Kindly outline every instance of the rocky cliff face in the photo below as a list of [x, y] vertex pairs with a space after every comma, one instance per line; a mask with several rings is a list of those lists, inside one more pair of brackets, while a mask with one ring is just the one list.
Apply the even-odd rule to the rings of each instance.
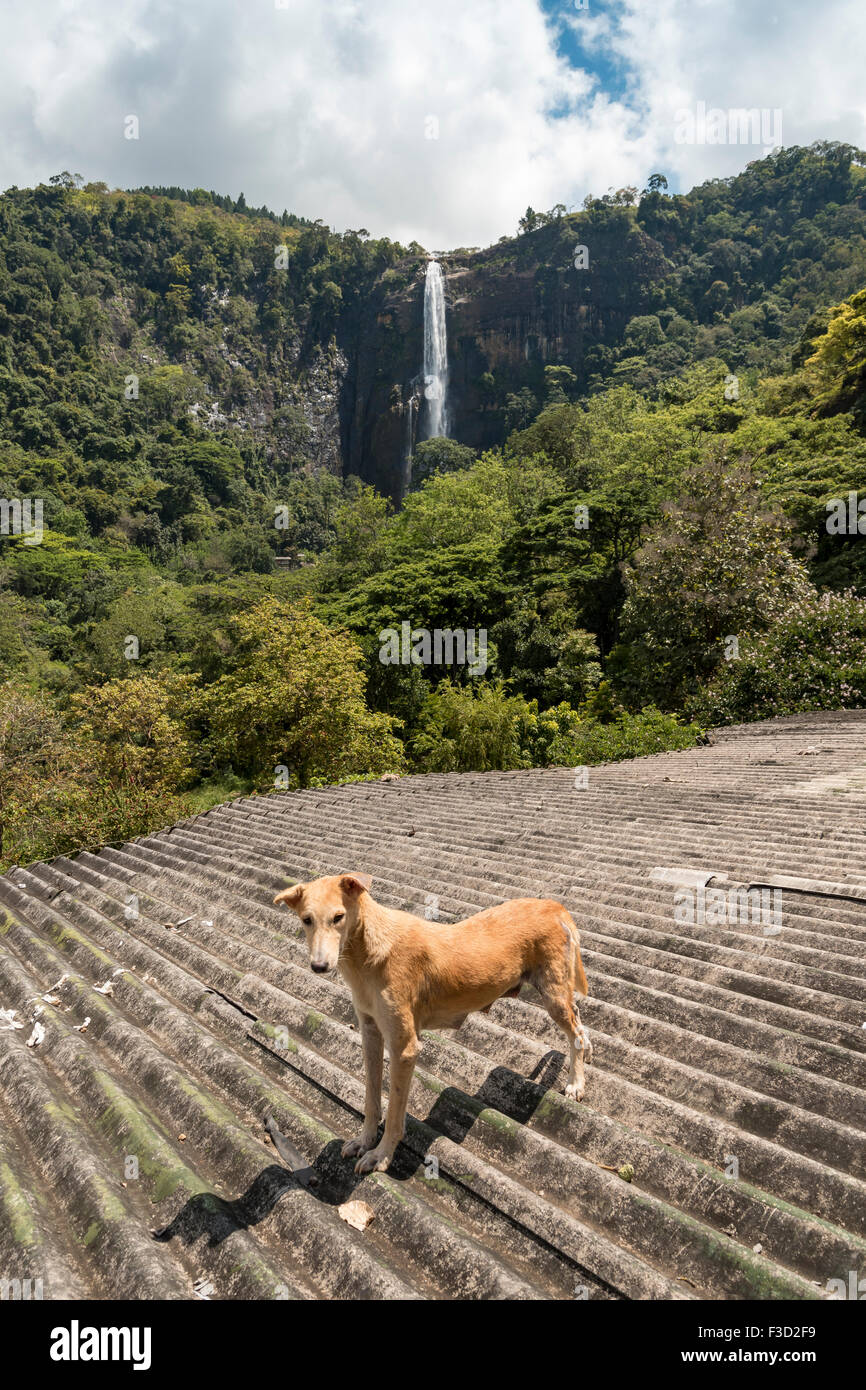
[[[592, 349], [620, 341], [629, 318], [645, 311], [652, 284], [667, 271], [661, 247], [625, 216], [596, 223], [566, 218], [535, 233], [477, 252], [460, 251], [442, 256], [447, 306], [450, 435], [477, 450], [499, 444], [507, 434], [506, 397], [526, 387], [543, 400], [545, 365], [570, 366], [582, 387], [597, 368]], [[360, 311], [342, 325], [338, 340], [347, 360], [340, 411], [343, 471], [354, 473], [398, 500], [404, 487], [405, 465], [411, 437], [423, 437], [424, 405], [422, 380], [424, 259], [417, 257], [385, 273]]]

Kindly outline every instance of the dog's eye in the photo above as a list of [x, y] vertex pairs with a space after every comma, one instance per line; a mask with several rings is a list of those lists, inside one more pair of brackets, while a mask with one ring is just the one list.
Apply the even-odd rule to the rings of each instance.
[[312, 916], [306, 916], [302, 918], [304, 926], [312, 926]]
[[339, 912], [334, 915], [333, 921], [335, 925], [340, 923], [344, 919], [345, 915], [345, 912]]

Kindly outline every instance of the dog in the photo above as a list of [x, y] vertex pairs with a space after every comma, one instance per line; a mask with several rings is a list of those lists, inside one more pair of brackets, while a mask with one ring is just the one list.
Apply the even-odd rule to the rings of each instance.
[[[580, 955], [578, 931], [568, 911], [554, 900], [518, 899], [484, 910], [454, 925], [435, 924], [403, 911], [388, 909], [371, 898], [372, 879], [366, 874], [346, 873], [288, 887], [274, 898], [298, 914], [306, 936], [312, 971], [323, 974], [338, 967], [351, 989], [362, 1040], [366, 1079], [364, 1123], [361, 1135], [343, 1145], [342, 1157], [357, 1158], [355, 1173], [386, 1171], [404, 1133], [405, 1115], [422, 1029], [459, 1027], [471, 1011], [488, 1012], [497, 998], [517, 996], [523, 983], [531, 983], [541, 995], [546, 1010], [568, 1039], [570, 1060], [565, 1095], [580, 1101], [585, 1089], [584, 1060], [591, 1061], [591, 1045], [573, 1002], [575, 993], [585, 998], [588, 988]], [[390, 1065], [389, 1102], [383, 1136], [377, 1144], [381, 1113], [383, 1050], [387, 1044]]]

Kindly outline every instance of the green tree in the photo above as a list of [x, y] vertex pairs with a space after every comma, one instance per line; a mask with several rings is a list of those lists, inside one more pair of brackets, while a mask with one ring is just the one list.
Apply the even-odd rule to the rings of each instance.
[[673, 709], [713, 673], [726, 654], [726, 639], [771, 627], [788, 605], [812, 592], [805, 568], [789, 549], [791, 527], [779, 508], [771, 505], [755, 481], [748, 460], [732, 463], [723, 448], [718, 448], [688, 474], [685, 492], [676, 503], [666, 505], [664, 514], [625, 570], [628, 595], [622, 611], [622, 638], [631, 649], [627, 664], [642, 700], [648, 696]]
[[148, 793], [180, 790], [192, 780], [192, 743], [187, 727], [197, 703], [195, 677], [169, 672], [139, 674], [131, 679], [114, 679], [100, 686], [91, 686], [71, 700], [76, 738], [91, 764], [112, 786]]
[[790, 604], [767, 631], [747, 635], [740, 641], [736, 658], [722, 663], [710, 684], [698, 694], [691, 707], [698, 717], [711, 724], [722, 724], [765, 718], [817, 709], [862, 708], [866, 703], [866, 601], [851, 594], [828, 593], [807, 595]]
[[301, 787], [316, 779], [334, 780], [401, 768], [402, 749], [394, 733], [395, 721], [383, 714], [371, 713], [366, 704], [361, 650], [344, 630], [330, 628], [312, 614], [308, 603], [291, 605], [267, 597], [234, 620], [236, 643], [231, 670], [209, 687], [206, 703], [211, 722], [211, 750], [216, 758], [273, 786], [276, 769], [283, 766]]
[[390, 501], [370, 486], [353, 479], [347, 482], [346, 495], [336, 506], [333, 519], [334, 539], [328, 555], [340, 569], [344, 584], [347, 577], [356, 579], [377, 570], [383, 558], [385, 530], [393, 509]]
[[21, 684], [6, 680], [0, 686], [0, 863], [5, 864], [11, 842], [28, 804], [36, 800], [39, 786], [47, 786], [63, 765], [61, 721], [44, 693], [33, 693]]
[[443, 436], [420, 442], [415, 448], [412, 457], [411, 480], [411, 489], [416, 489], [424, 482], [437, 474], [461, 471], [472, 467], [476, 461], [476, 454], [474, 450], [448, 437]]

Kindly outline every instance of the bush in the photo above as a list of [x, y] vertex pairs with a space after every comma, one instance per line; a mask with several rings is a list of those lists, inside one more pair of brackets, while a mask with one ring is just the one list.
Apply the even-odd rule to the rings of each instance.
[[682, 724], [677, 718], [651, 707], [633, 715], [601, 698], [598, 715], [585, 706], [579, 711], [564, 703], [540, 712], [537, 701], [506, 693], [500, 684], [481, 683], [473, 690], [445, 681], [426, 699], [411, 747], [415, 766], [421, 771], [434, 772], [507, 770], [550, 765], [587, 765], [696, 746], [704, 734], [698, 723]]
[[741, 722], [816, 709], [852, 708], [866, 706], [866, 601], [849, 593], [812, 595], [798, 602], [766, 633], [739, 638], [739, 656], [727, 663], [692, 703], [692, 713], [705, 721], [717, 724]]
[[661, 752], [692, 748], [704, 738], [703, 728], [698, 723], [682, 723], [675, 715], [664, 713], [653, 707], [648, 707], [635, 714], [624, 711], [613, 721], [603, 723], [591, 717], [582, 718], [576, 727], [553, 741], [550, 748], [550, 762], [581, 766], [645, 756]]
[[196, 708], [195, 677], [163, 671], [157, 675], [143, 674], [112, 680], [99, 687], [92, 687], [72, 699], [72, 709], [77, 720], [73, 733], [83, 756], [110, 785], [156, 792], [180, 790], [192, 781], [192, 747], [186, 727]]
[[89, 689], [75, 699], [73, 720], [64, 724], [45, 696], [9, 682], [0, 687], [0, 863], [5, 867], [142, 836], [189, 813], [189, 802], [177, 791], [191, 776], [186, 730], [177, 715], [178, 706], [190, 700], [191, 678], [140, 676]]
[[357, 774], [402, 770], [404, 763], [402, 748], [394, 732], [399, 722], [384, 714], [371, 712], [366, 704], [361, 650], [345, 630], [330, 628], [311, 613], [308, 603], [291, 604], [268, 597], [233, 619], [237, 641], [232, 670], [217, 680], [207, 691], [206, 706], [211, 722], [210, 749], [216, 760], [258, 780], [262, 786], [274, 785], [275, 769], [285, 767], [295, 785], [308, 786], [313, 777], [334, 781]]
[[479, 682], [474, 691], [445, 679], [425, 700], [411, 748], [414, 765], [419, 771], [434, 772], [508, 770], [530, 765], [520, 747], [518, 730], [529, 706], [522, 696], [508, 696], [500, 683]]

